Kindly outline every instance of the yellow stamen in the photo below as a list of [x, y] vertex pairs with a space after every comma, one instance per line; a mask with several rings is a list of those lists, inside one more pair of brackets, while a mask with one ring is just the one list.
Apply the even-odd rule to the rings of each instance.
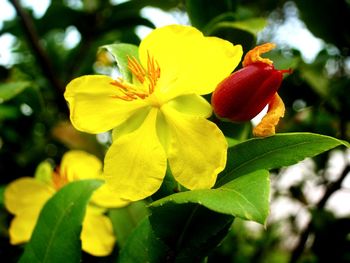
[[160, 68], [158, 63], [148, 52], [147, 63], [147, 72], [145, 69], [138, 61], [135, 57], [128, 57], [128, 67], [131, 72], [143, 86], [138, 86], [138, 85], [125, 82], [123, 79], [119, 78], [109, 84], [116, 86], [121, 95], [114, 95], [111, 97], [121, 99], [127, 101], [131, 101], [137, 99], [144, 99], [153, 93], [155, 89], [157, 82], [160, 77]]
[[260, 62], [265, 63], [269, 65], [273, 65], [273, 61], [267, 58], [262, 58], [260, 55], [269, 51], [276, 47], [277, 46], [273, 43], [266, 43], [261, 45], [260, 45], [247, 52], [242, 63], [243, 67], [248, 66], [248, 65], [256, 62]]

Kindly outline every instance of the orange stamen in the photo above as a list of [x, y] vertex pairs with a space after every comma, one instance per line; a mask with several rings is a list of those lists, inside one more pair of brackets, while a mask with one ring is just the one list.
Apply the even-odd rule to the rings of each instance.
[[156, 83], [160, 76], [160, 69], [159, 64], [155, 61], [153, 57], [150, 56], [149, 52], [147, 52], [147, 65], [148, 75], [150, 83], [149, 86], [149, 90], [150, 94], [153, 93]]
[[130, 58], [129, 56], [127, 57], [128, 61], [128, 67], [129, 69], [136, 78], [142, 83], [144, 82], [146, 75], [146, 73], [144, 69], [139, 63], [136, 59], [135, 57]]
[[60, 167], [58, 166], [52, 174], [52, 181], [54, 186], [56, 190], [58, 190], [68, 183], [68, 180], [65, 172], [62, 173]]
[[267, 58], [262, 58], [260, 55], [269, 51], [276, 47], [277, 46], [273, 43], [266, 43], [261, 45], [260, 45], [247, 52], [242, 63], [243, 67], [247, 66], [253, 63], [260, 62], [265, 63], [269, 65], [273, 65], [273, 61]]
[[119, 78], [110, 83], [112, 85], [117, 87], [121, 95], [114, 95], [111, 97], [121, 99], [127, 101], [131, 101], [137, 99], [144, 99], [154, 92], [157, 82], [160, 77], [160, 68], [158, 62], [154, 58], [150, 56], [149, 51], [147, 54], [147, 72], [145, 69], [138, 61], [135, 57], [127, 57], [128, 63], [128, 67], [131, 72], [138, 80], [142, 84], [149, 86], [145, 89], [136, 85], [125, 82], [123, 79]]
[[110, 84], [118, 87], [120, 92], [123, 94], [122, 96], [116, 95], [111, 96], [114, 98], [117, 98], [129, 101], [139, 98], [143, 99], [147, 97], [149, 95], [147, 94], [138, 92], [131, 84], [125, 83], [122, 79], [118, 79], [110, 83]]

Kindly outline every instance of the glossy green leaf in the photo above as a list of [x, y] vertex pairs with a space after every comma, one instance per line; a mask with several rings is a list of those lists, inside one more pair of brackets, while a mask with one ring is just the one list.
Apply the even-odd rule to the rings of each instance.
[[221, 174], [216, 185], [218, 187], [238, 177], [260, 169], [266, 169], [268, 170], [294, 164], [308, 157], [312, 157], [336, 147], [342, 145], [349, 147], [349, 143], [337, 139], [329, 136], [310, 133], [287, 133], [283, 134], [277, 134], [273, 136], [264, 138], [254, 138], [238, 144], [228, 149], [228, 161], [225, 169]]
[[100, 52], [106, 51], [110, 53], [113, 57], [117, 64], [121, 74], [124, 80], [131, 82], [132, 80], [132, 75], [128, 68], [128, 57], [134, 57], [138, 60], [138, 47], [134, 45], [130, 44], [118, 43], [119, 44], [114, 44], [102, 46], [99, 51]]
[[128, 238], [118, 257], [118, 263], [137, 263], [150, 262], [154, 263], [173, 262], [199, 262], [211, 252], [222, 240], [226, 235], [230, 228], [234, 217], [223, 214], [217, 213], [195, 203], [176, 204], [168, 202], [162, 206], [151, 206], [152, 213], [150, 217], [143, 220]]
[[269, 191], [270, 187], [269, 182], [269, 173], [265, 170], [258, 170], [235, 179], [228, 183], [218, 188], [214, 189], [196, 190], [178, 193], [164, 198], [152, 203], [151, 207], [157, 207], [162, 206], [168, 203], [184, 204], [187, 203], [197, 203], [219, 213], [230, 215], [244, 219], [258, 222], [264, 224], [268, 215], [269, 209]]
[[58, 192], [46, 203], [41, 212], [36, 226], [33, 232], [31, 239], [25, 248], [25, 250], [19, 262], [25, 263], [29, 262], [33, 263], [38, 262], [56, 263], [63, 262], [67, 263], [74, 262], [80, 262], [81, 258], [81, 245], [80, 234], [83, 220], [85, 213], [86, 206], [94, 190], [101, 186], [103, 182], [98, 180], [81, 180], [69, 184], [64, 187]]
[[138, 202], [134, 202], [129, 205], [125, 207], [113, 209], [109, 210], [109, 216], [112, 222], [114, 229], [116, 235], [118, 240], [118, 246], [122, 248], [125, 244], [128, 238], [133, 231], [138, 225], [148, 214], [148, 209], [144, 201], [140, 201]]
[[154, 233], [148, 218], [145, 218], [130, 236], [125, 245], [121, 251], [117, 263], [141, 263], [148, 262], [157, 263], [166, 262], [165, 260], [168, 248], [156, 237]]
[[11, 99], [20, 93], [31, 85], [30, 82], [26, 81], [19, 81], [17, 82], [11, 82], [0, 84], [0, 103], [2, 103], [6, 101]]
[[150, 217], [150, 222], [154, 231], [155, 236], [167, 246], [166, 256], [163, 260], [158, 262], [200, 262], [221, 242], [228, 232], [232, 224], [234, 218], [231, 216], [215, 212], [195, 203], [187, 203], [177, 204], [172, 202], [168, 202], [161, 206], [151, 206], [152, 213]]

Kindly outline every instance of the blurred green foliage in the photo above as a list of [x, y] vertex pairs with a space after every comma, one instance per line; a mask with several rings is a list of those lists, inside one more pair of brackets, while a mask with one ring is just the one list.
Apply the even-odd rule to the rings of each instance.
[[[45, 159], [58, 163], [64, 152], [69, 149], [82, 149], [103, 157], [108, 141], [98, 141], [95, 136], [84, 134], [73, 129], [69, 122], [68, 110], [62, 96], [65, 86], [72, 78], [85, 74], [110, 70], [108, 63], [96, 55], [100, 46], [115, 43], [139, 44], [140, 38], [136, 31], [139, 26], [154, 28], [157, 17], [151, 20], [143, 16], [141, 11], [146, 7], [155, 7], [169, 13], [175, 11], [187, 15], [191, 24], [209, 35], [218, 36], [243, 46], [244, 53], [261, 41], [276, 41], [276, 29], [288, 19], [287, 5], [297, 8], [301, 19], [312, 33], [323, 41], [322, 49], [313, 61], [305, 61], [299, 50], [283, 45], [267, 55], [275, 61], [276, 68], [293, 68], [293, 73], [283, 82], [280, 94], [286, 105], [287, 113], [279, 127], [280, 132], [308, 131], [332, 136], [344, 140], [350, 141], [350, 59], [349, 55], [350, 39], [350, 2], [346, 0], [321, 0], [316, 2], [309, 0], [286, 1], [260, 0], [256, 1], [228, 0], [133, 0], [129, 1], [85, 0], [78, 1], [66, 0], [51, 0], [48, 9], [42, 17], [33, 16], [33, 10], [20, 7], [25, 16], [17, 11], [17, 16], [3, 24], [0, 35], [10, 34], [16, 38], [11, 51], [13, 56], [11, 64], [0, 67], [0, 253], [0, 258], [6, 258], [15, 263], [23, 247], [9, 245], [7, 230], [11, 217], [3, 207], [2, 187], [16, 178], [33, 175], [38, 164]], [[311, 206], [309, 231], [314, 237], [300, 253], [296, 249], [298, 239], [289, 247], [282, 241], [290, 235], [301, 237], [303, 229], [298, 228], [294, 215], [286, 218], [283, 222], [270, 222], [265, 229], [252, 230], [244, 222], [237, 220], [226, 239], [209, 257], [208, 262], [350, 262], [349, 247], [349, 218], [340, 218], [325, 210], [324, 206], [310, 203], [299, 197], [306, 191], [303, 182], [292, 187], [286, 196], [306, 209]], [[249, 137], [246, 125], [228, 124], [222, 129], [235, 140], [240, 141]], [[315, 171], [324, 186], [328, 186], [330, 182], [322, 174], [329, 160], [329, 154], [324, 154], [315, 160]], [[76, 45], [64, 41], [69, 31], [77, 32], [79, 37]], [[112, 258], [100, 259], [84, 254], [83, 262], [112, 262]], [[281, 231], [286, 225], [293, 229], [286, 232]], [[146, 232], [149, 223], [144, 223]], [[11, 0], [12, 5], [19, 2]], [[272, 202], [278, 194], [278, 188]]]

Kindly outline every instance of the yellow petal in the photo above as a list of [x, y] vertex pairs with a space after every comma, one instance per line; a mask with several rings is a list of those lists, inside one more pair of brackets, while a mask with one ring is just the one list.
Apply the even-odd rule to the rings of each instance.
[[269, 103], [268, 110], [267, 114], [263, 117], [261, 121], [253, 130], [253, 135], [259, 137], [263, 137], [270, 136], [275, 134], [275, 127], [278, 123], [280, 119], [284, 116], [285, 108], [283, 101], [277, 93], [276, 93], [273, 98], [271, 102]]
[[113, 129], [112, 134], [112, 138], [114, 142], [117, 138], [118, 138], [124, 135], [132, 132], [139, 128], [144, 121], [145, 119], [148, 115], [151, 108], [147, 107], [137, 112], [128, 118], [125, 122]]
[[129, 202], [125, 200], [118, 198], [118, 197], [115, 192], [111, 191], [113, 190], [108, 187], [108, 185], [104, 184], [95, 191], [92, 196], [90, 202], [101, 207], [110, 208], [116, 208], [126, 206]]
[[85, 217], [83, 221], [83, 225], [81, 235], [82, 245], [82, 249], [92, 255], [97, 256], [106, 256], [110, 254], [113, 250], [114, 245], [116, 240], [114, 235], [113, 228], [112, 224], [109, 218], [101, 213], [97, 213], [96, 211], [90, 209], [88, 205], [86, 212]]
[[[169, 101], [167, 105], [171, 107], [177, 111], [182, 113], [191, 115], [200, 116], [204, 118], [210, 117], [212, 113], [212, 108], [210, 104], [201, 96], [196, 94], [190, 94], [186, 95], [179, 96]], [[162, 112], [158, 113], [157, 126], [157, 131], [159, 139], [162, 145], [167, 153], [169, 147], [170, 141], [170, 131], [165, 118]]]
[[16, 215], [14, 219], [11, 222], [9, 229], [10, 243], [13, 245], [21, 244], [29, 241], [40, 213], [42, 207], [40, 206], [27, 206], [29, 207], [24, 207], [22, 208], [20, 213]]
[[99, 179], [102, 172], [102, 162], [95, 156], [86, 152], [77, 150], [73, 150], [67, 152], [63, 155], [60, 167], [60, 173], [66, 176], [69, 183], [76, 180], [89, 179], [95, 179], [93, 178]]
[[23, 177], [10, 183], [6, 188], [4, 194], [4, 200], [6, 208], [13, 214], [20, 214], [26, 209], [32, 207], [42, 207], [46, 202], [55, 192], [53, 188], [42, 182], [29, 177]]
[[110, 147], [106, 154], [104, 164], [104, 173], [106, 182], [109, 186], [120, 198], [132, 201], [141, 200], [151, 195], [158, 190], [165, 175], [167, 163], [166, 156], [157, 136], [156, 129], [156, 122], [158, 110], [154, 108], [150, 112], [141, 126], [136, 130], [117, 139]]
[[212, 108], [210, 104], [202, 97], [198, 95], [194, 94], [188, 94], [190, 95], [185, 95], [179, 96], [168, 102], [168, 105], [180, 112], [187, 114], [199, 116], [206, 118], [210, 117], [212, 113]]
[[192, 189], [203, 189], [212, 187], [215, 183], [218, 173], [222, 171], [226, 165], [227, 145], [225, 137], [216, 125], [202, 117], [187, 115], [177, 112], [173, 109], [165, 105], [162, 109], [171, 131], [171, 141], [167, 155], [172, 173], [176, 180], [187, 188]]
[[101, 133], [112, 129], [122, 123], [131, 115], [140, 108], [148, 105], [142, 100], [125, 101], [114, 97], [117, 93], [117, 88], [109, 83], [114, 80], [108, 76], [98, 75], [81, 76], [73, 80], [68, 84], [64, 95], [69, 104], [70, 110], [70, 119], [75, 128], [81, 131], [92, 133]]
[[153, 57], [160, 67], [160, 78], [156, 89], [160, 88], [162, 92], [166, 92], [168, 97], [175, 97], [176, 95], [194, 93], [199, 94], [207, 94], [213, 91], [218, 83], [232, 72], [239, 63], [243, 54], [241, 45], [234, 45], [227, 41], [214, 37], [204, 37], [202, 33], [193, 27], [178, 25], [172, 25], [154, 29], [141, 43], [139, 49], [139, 57], [142, 64], [146, 69], [148, 54]]
[[170, 128], [168, 124], [162, 111], [159, 111], [158, 113], [157, 120], [157, 124], [156, 126], [157, 130], [157, 134], [160, 142], [163, 147], [164, 150], [167, 154], [169, 148], [171, 135], [170, 134]]

